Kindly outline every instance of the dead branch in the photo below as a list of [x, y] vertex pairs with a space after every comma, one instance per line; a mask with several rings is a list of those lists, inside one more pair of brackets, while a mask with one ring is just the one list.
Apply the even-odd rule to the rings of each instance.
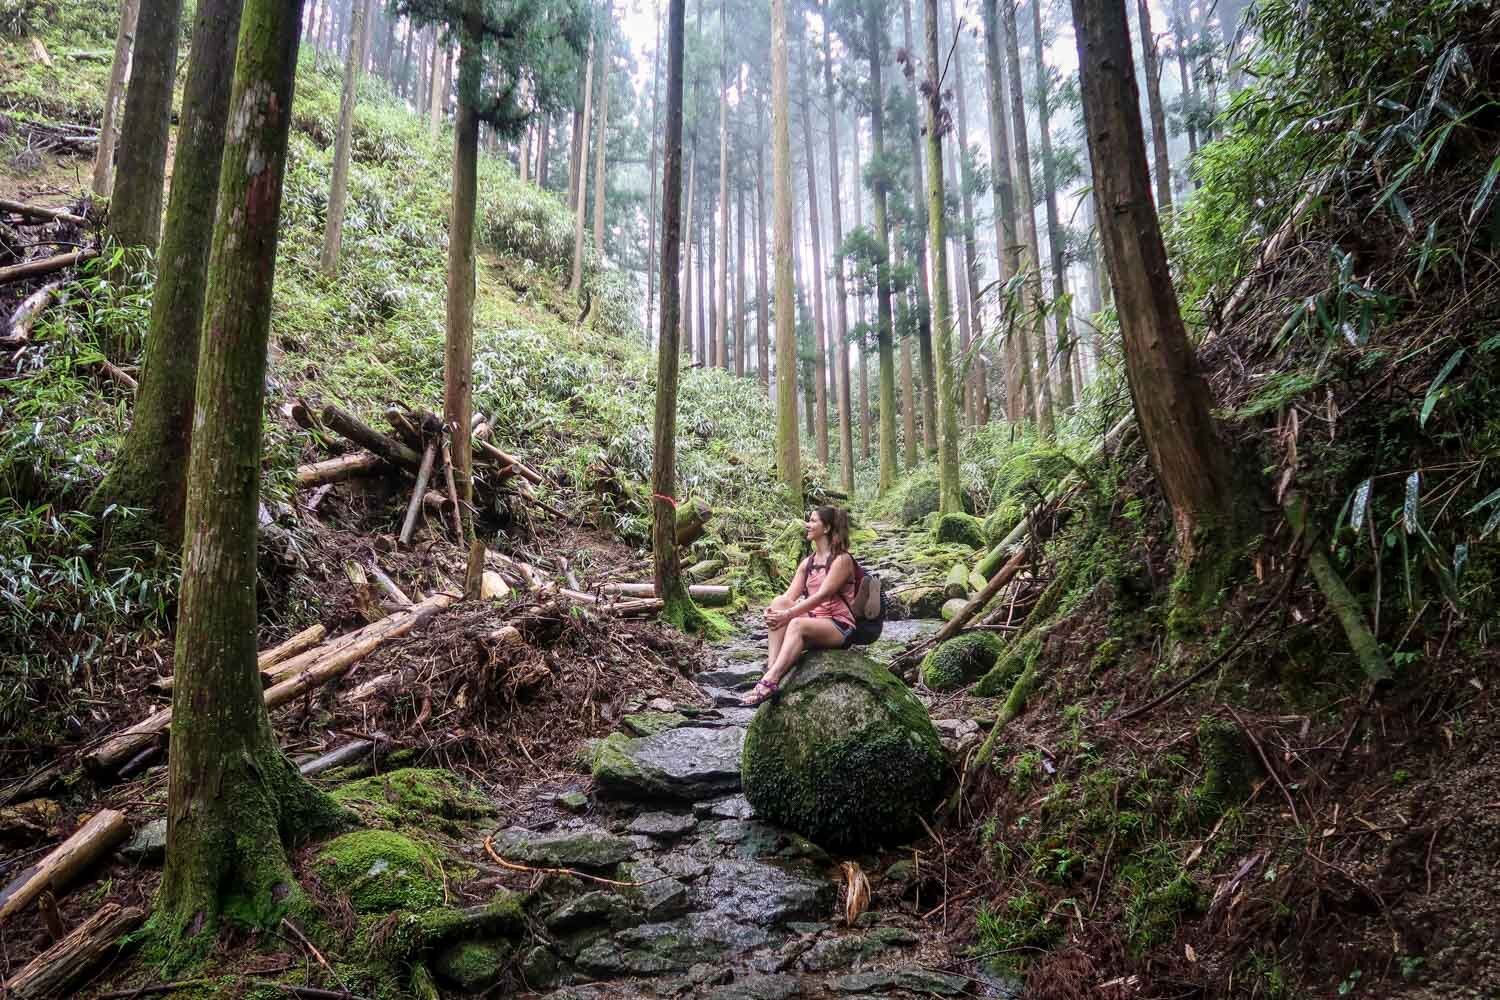
[[384, 461], [377, 455], [364, 451], [358, 451], [323, 461], [299, 466], [297, 470], [297, 485], [300, 490], [343, 481], [379, 471], [384, 465]]
[[0, 268], [0, 285], [24, 279], [52, 273], [79, 264], [98, 255], [98, 250], [90, 248], [25, 262], [7, 267]]
[[70, 881], [97, 859], [116, 845], [130, 830], [124, 813], [104, 808], [96, 813], [71, 836], [35, 865], [24, 872], [0, 892], [0, 925], [35, 900], [45, 889], [60, 887]]
[[6, 212], [37, 220], [66, 222], [82, 226], [88, 222], [85, 218], [65, 210], [27, 204], [10, 199], [0, 198], [0, 211]]
[[404, 546], [410, 545], [422, 507], [422, 499], [426, 492], [427, 485], [432, 473], [439, 447], [439, 439], [434, 438], [427, 443], [422, 455], [421, 462], [417, 471], [416, 482], [399, 536], [400, 543]]
[[347, 439], [365, 448], [389, 462], [414, 473], [418, 470], [423, 458], [420, 454], [394, 438], [376, 431], [340, 407], [330, 404], [323, 409], [322, 418], [325, 425]]
[[144, 920], [145, 912], [138, 908], [122, 908], [114, 902], [105, 902], [68, 935], [34, 958], [6, 983], [2, 992], [16, 1000], [39, 1000], [44, 997], [63, 994], [85, 974], [89, 972], [122, 937], [136, 928]]

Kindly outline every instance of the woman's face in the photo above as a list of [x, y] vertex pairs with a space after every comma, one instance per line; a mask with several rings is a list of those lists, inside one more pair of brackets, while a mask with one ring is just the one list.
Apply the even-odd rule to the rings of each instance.
[[827, 534], [827, 529], [816, 511], [809, 511], [806, 517], [805, 533], [808, 540], [813, 541]]

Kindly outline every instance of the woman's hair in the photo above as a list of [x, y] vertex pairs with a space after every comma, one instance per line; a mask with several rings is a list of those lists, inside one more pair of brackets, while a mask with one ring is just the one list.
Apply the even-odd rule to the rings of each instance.
[[814, 512], [828, 531], [830, 550], [834, 556], [849, 552], [849, 543], [850, 533], [848, 513], [845, 509], [830, 505], [816, 507]]

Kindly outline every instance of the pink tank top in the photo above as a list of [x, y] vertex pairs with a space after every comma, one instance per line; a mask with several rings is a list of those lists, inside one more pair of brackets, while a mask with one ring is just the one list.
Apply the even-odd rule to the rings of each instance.
[[[847, 626], [853, 626], [854, 621], [851, 609], [856, 590], [853, 572], [839, 593], [815, 607], [808, 613], [810, 617], [828, 618]], [[815, 557], [810, 557], [808, 564], [806, 593], [810, 596], [817, 593], [824, 581], [834, 560], [839, 557], [833, 556], [827, 563], [820, 565]]]

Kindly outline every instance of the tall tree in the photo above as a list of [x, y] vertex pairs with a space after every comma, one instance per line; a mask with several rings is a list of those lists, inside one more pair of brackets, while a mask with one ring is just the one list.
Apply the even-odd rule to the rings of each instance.
[[938, 455], [940, 510], [944, 513], [963, 513], [958, 461], [958, 381], [952, 353], [952, 313], [949, 290], [942, 138], [952, 126], [943, 103], [943, 65], [940, 61], [937, 0], [924, 0], [925, 10], [924, 24], [926, 43], [926, 84], [922, 91], [926, 110], [927, 182], [928, 221], [933, 272], [933, 343], [935, 370], [935, 393], [940, 414]]
[[737, 247], [735, 257], [735, 277], [736, 301], [734, 335], [735, 374], [740, 377], [745, 377], [747, 362], [747, 339], [746, 335], [747, 309], [745, 278], [745, 260], [746, 222], [744, 186], [742, 181], [735, 186], [736, 206], [736, 216], [735, 235]]
[[213, 231], [220, 186], [220, 171], [241, 13], [241, 0], [199, 0], [195, 9], [191, 53], [183, 95], [180, 137], [175, 156], [173, 180], [132, 423], [123, 446], [91, 505], [100, 510], [110, 503], [149, 510], [151, 530], [172, 547], [181, 543], [200, 345], [206, 268], [205, 237]]
[[431, 37], [431, 63], [427, 89], [429, 132], [431, 138], [436, 139], [440, 132], [446, 92], [443, 83], [444, 46], [440, 44], [439, 29], [434, 25]]
[[[1020, 242], [1017, 236], [1017, 209], [1013, 182], [1007, 108], [1006, 68], [1002, 57], [1001, 22], [998, 12], [999, 0], [982, 0], [985, 33], [992, 185], [1000, 282], [1006, 285], [1021, 269]], [[1033, 388], [1030, 367], [1028, 339], [1024, 324], [1017, 324], [1012, 313], [1008, 318], [1008, 334], [1005, 345], [1006, 360], [1007, 416], [1011, 423], [1020, 422], [1033, 406]]]
[[1006, 62], [1013, 131], [1012, 136], [1015, 165], [1015, 189], [1023, 239], [1019, 264], [1020, 272], [1026, 274], [1026, 285], [1033, 322], [1031, 333], [1035, 359], [1036, 416], [1041, 434], [1048, 439], [1055, 433], [1050, 369], [1038, 252], [1039, 245], [1035, 216], [1035, 204], [1031, 182], [1031, 169], [1016, 23], [1016, 0], [1000, 0], [1006, 44]]
[[968, 360], [969, 372], [964, 394], [967, 419], [971, 425], [981, 423], [985, 408], [985, 376], [983, 356], [977, 348], [982, 334], [982, 319], [977, 294], [977, 286], [980, 274], [973, 202], [973, 178], [969, 140], [966, 77], [968, 63], [962, 21], [958, 15], [956, 0], [950, 0], [950, 18], [956, 37], [953, 60], [957, 114], [956, 123], [959, 142], [958, 179], [962, 217], [962, 240], [963, 260], [959, 314], [964, 332], [962, 350], [970, 352], [969, 344], [975, 345]]
[[828, 126], [830, 220], [832, 229], [832, 262], [834, 277], [834, 328], [836, 388], [838, 412], [842, 483], [844, 491], [852, 498], [854, 490], [854, 466], [850, 382], [849, 333], [846, 280], [844, 263], [837, 252], [843, 241], [840, 174], [839, 125], [835, 97], [829, 3], [825, 0], [823, 7], [823, 70]]
[[576, 138], [578, 149], [575, 172], [576, 180], [575, 199], [572, 206], [574, 211], [574, 243], [570, 277], [569, 292], [577, 297], [581, 294], [584, 248], [586, 183], [585, 179], [588, 167], [588, 146], [587, 135], [594, 90], [593, 80], [598, 59], [596, 39], [591, 35], [584, 78], [584, 94], [580, 130]]
[[[1189, 164], [1196, 156], [1199, 144], [1195, 115], [1196, 83], [1189, 69], [1186, 22], [1187, 13], [1181, 0], [1174, 0], [1173, 29], [1180, 84], [1179, 107], [1186, 129], [1189, 147]], [[1157, 206], [1165, 210], [1170, 210], [1170, 202]], [[1153, 111], [1153, 130], [1158, 112]]]
[[350, 152], [360, 69], [359, 55], [363, 49], [372, 0], [354, 0], [352, 31], [354, 35], [345, 63], [341, 95], [339, 123], [335, 144], [325, 235], [320, 262], [321, 272], [330, 277], [337, 274], [347, 196]]
[[109, 197], [112, 191], [114, 163], [120, 102], [129, 73], [140, 0], [125, 0], [121, 11], [109, 80], [105, 95], [92, 181], [92, 192], [97, 197]]
[[912, 86], [912, 112], [908, 119], [908, 136], [912, 157], [911, 189], [912, 223], [912, 237], [910, 244], [914, 259], [916, 306], [916, 334], [923, 389], [922, 408], [922, 425], [925, 448], [929, 455], [935, 454], [938, 446], [937, 435], [936, 382], [932, 343], [931, 290], [929, 286], [926, 238], [928, 223], [928, 209], [920, 189], [924, 183], [923, 160], [917, 120], [920, 114], [921, 101], [916, 80], [911, 0], [903, 0], [904, 48], [908, 55], [907, 74]]
[[1160, 63], [1158, 47], [1152, 30], [1148, 0], [1137, 0], [1138, 16], [1149, 112], [1151, 120], [1152, 145], [1154, 154], [1157, 208], [1161, 211], [1170, 213], [1173, 209], [1171, 175], [1165, 117], [1160, 90]]
[[109, 231], [121, 246], [145, 246], [155, 250], [159, 240], [173, 88], [177, 56], [182, 0], [142, 0], [136, 24], [134, 51], [119, 140], [117, 169], [109, 215]]
[[609, 18], [612, 8], [607, 5], [603, 34], [599, 41], [596, 89], [597, 114], [598, 122], [595, 160], [593, 233], [595, 250], [602, 260], [605, 250], [605, 210], [607, 186], [607, 164], [606, 160], [608, 116], [610, 101], [609, 78], [612, 59]]
[[696, 619], [694, 606], [680, 575], [676, 534], [675, 475], [678, 372], [680, 360], [678, 302], [679, 261], [682, 190], [682, 122], [685, 0], [667, 0], [668, 43], [665, 128], [662, 185], [662, 255], [660, 267], [661, 299], [652, 478], [653, 499], [653, 558], [655, 590], [664, 602], [664, 618], [683, 627]]
[[829, 459], [828, 395], [827, 390], [827, 347], [828, 339], [822, 277], [824, 272], [821, 241], [817, 179], [816, 147], [814, 141], [811, 98], [813, 79], [808, 60], [809, 43], [801, 46], [803, 82], [801, 107], [804, 131], [804, 162], [806, 169], [808, 214], [811, 248], [812, 287], [814, 335], [813, 339], [814, 439], [818, 460], [826, 469]]
[[652, 110], [648, 175], [649, 194], [648, 203], [647, 295], [644, 328], [648, 347], [650, 342], [655, 291], [657, 234], [658, 150], [658, 111], [660, 83], [661, 7], [659, 0], [655, 5], [656, 42], [653, 51], [652, 94]]
[[[757, 374], [762, 387], [769, 390], [769, 331], [767, 210], [765, 193], [764, 142], [756, 142], [756, 214], [757, 230], [756, 253], [757, 317]], [[758, 135], [764, 135], [763, 106], [757, 104]]]
[[796, 497], [801, 498], [802, 484], [796, 409], [797, 363], [794, 318], [792, 196], [790, 136], [786, 0], [772, 0], [772, 122], [775, 300], [777, 389], [777, 465], [780, 478]]
[[727, 2], [721, 2], [719, 75], [720, 79], [719, 125], [720, 138], [719, 159], [719, 220], [718, 227], [716, 337], [715, 360], [718, 366], [726, 370], [730, 368], [728, 335], [729, 285], [728, 265], [730, 217], [729, 194], [729, 139], [728, 116], [729, 94], [727, 65], [728, 59]]
[[1066, 411], [1072, 409], [1075, 395], [1072, 378], [1072, 347], [1068, 308], [1063, 307], [1067, 295], [1065, 246], [1058, 212], [1056, 171], [1050, 129], [1051, 118], [1050, 97], [1051, 79], [1045, 59], [1045, 44], [1041, 12], [1041, 0], [1032, 0], [1032, 8], [1036, 70], [1036, 92], [1045, 207], [1052, 275], [1053, 316], [1055, 325], [1059, 394], [1059, 404]]
[[[866, 327], [865, 294], [863, 289], [856, 299], [857, 324], [860, 330], [859, 362], [861, 457], [867, 461], [871, 455], [871, 414], [869, 390], [869, 370], [868, 331]], [[863, 175], [861, 165], [859, 135], [859, 119], [856, 114], [851, 121], [851, 148], [853, 167], [853, 181], [851, 188], [855, 226], [856, 230], [863, 230], [862, 204], [863, 200], [861, 192]]]
[[272, 927], [296, 901], [297, 884], [280, 845], [284, 839], [306, 836], [339, 821], [340, 811], [303, 779], [275, 743], [264, 701], [256, 654], [256, 549], [265, 377], [279, 218], [302, 0], [247, 0], [234, 80], [235, 126], [227, 133], [209, 267], [203, 335], [208, 345], [197, 374], [198, 429], [192, 441], [183, 570], [174, 666], [175, 684], [169, 761], [167, 856], [153, 920], [168, 941], [183, 941], [190, 951], [213, 939], [221, 915], [232, 911]]
[[1080, 68], [1082, 101], [1096, 196], [1111, 209], [1100, 216], [1100, 229], [1119, 318], [1127, 378], [1140, 432], [1159, 480], [1173, 510], [1183, 587], [1176, 588], [1180, 598], [1197, 601], [1215, 592], [1228, 561], [1209, 557], [1229, 541], [1236, 513], [1226, 450], [1220, 446], [1210, 410], [1211, 396], [1200, 373], [1179, 312], [1157, 216], [1154, 210], [1124, 6], [1111, 0], [1072, 0]]

